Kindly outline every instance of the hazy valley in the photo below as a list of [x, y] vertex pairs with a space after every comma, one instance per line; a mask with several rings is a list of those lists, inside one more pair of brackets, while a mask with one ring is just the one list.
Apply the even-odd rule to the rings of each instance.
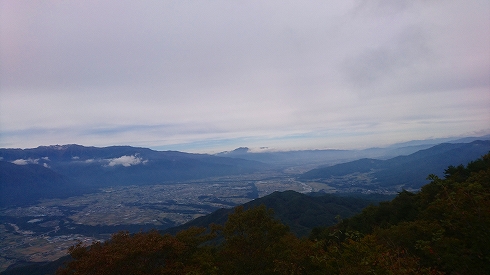
[[[373, 149], [361, 151], [308, 151], [298, 152], [252, 153], [245, 150], [223, 153], [216, 156], [188, 154], [177, 152], [159, 152], [141, 148], [123, 147], [94, 148], [76, 145], [41, 147], [34, 149], [0, 149], [2, 160], [1, 182], [2, 206], [0, 210], [0, 262], [2, 271], [9, 266], [26, 262], [38, 262], [53, 261], [66, 254], [67, 248], [80, 240], [87, 243], [108, 239], [112, 233], [122, 230], [133, 232], [145, 231], [153, 228], [163, 230], [184, 224], [223, 208], [231, 208], [279, 191], [291, 190], [306, 194], [314, 193], [358, 194], [369, 194], [394, 195], [403, 189], [416, 190], [428, 182], [425, 178], [433, 170], [442, 175], [446, 166], [464, 164], [490, 151], [490, 141], [472, 141], [465, 143], [449, 143], [437, 145], [421, 145], [388, 149]], [[330, 225], [334, 221], [331, 217], [318, 225]], [[394, 153], [402, 151], [408, 153], [404, 156], [393, 157]], [[396, 178], [389, 175], [405, 175]], [[309, 230], [303, 226], [301, 230]]]

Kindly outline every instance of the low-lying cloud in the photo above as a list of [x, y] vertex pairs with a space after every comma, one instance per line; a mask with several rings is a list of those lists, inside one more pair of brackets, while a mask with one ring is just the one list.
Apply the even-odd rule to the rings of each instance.
[[39, 159], [33, 159], [31, 158], [27, 159], [18, 159], [11, 162], [17, 165], [22, 165], [33, 164], [37, 164], [39, 163]]
[[137, 155], [134, 155], [130, 156], [122, 156], [118, 158], [109, 159], [108, 167], [109, 166], [114, 166], [121, 165], [125, 167], [128, 167], [134, 165], [144, 164], [148, 162], [148, 160], [144, 160], [140, 157], [135, 156]]

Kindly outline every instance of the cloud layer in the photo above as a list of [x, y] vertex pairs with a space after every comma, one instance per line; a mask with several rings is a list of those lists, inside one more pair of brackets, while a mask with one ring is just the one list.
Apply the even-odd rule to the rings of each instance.
[[79, 2], [33, 1], [1, 1], [0, 9], [0, 147], [34, 147], [40, 145], [74, 143], [100, 146], [120, 144], [190, 151], [228, 150], [238, 146], [282, 148], [355, 148], [380, 145], [412, 139], [490, 133], [490, 2], [483, 0], [469, 1], [301, 1], [285, 3], [281, 1], [215, 1], [211, 2], [161, 1], [89, 1]]

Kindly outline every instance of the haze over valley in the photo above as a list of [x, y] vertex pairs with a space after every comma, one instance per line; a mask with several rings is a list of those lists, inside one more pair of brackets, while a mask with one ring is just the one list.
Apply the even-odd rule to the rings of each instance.
[[[450, 143], [435, 144], [395, 145], [385, 148], [375, 148], [364, 150], [323, 150], [255, 153], [243, 148], [214, 155], [193, 154], [171, 151], [161, 151], [125, 146], [116, 146], [99, 148], [76, 145], [43, 146], [31, 149], [0, 149], [0, 185], [1, 193], [0, 226], [3, 233], [0, 248], [1, 261], [3, 268], [24, 262], [53, 261], [66, 254], [67, 248], [78, 240], [88, 243], [109, 238], [112, 233], [122, 230], [134, 232], [153, 229], [164, 230], [181, 225], [220, 209], [233, 207], [253, 200], [289, 190], [305, 194], [335, 194], [343, 196], [355, 196], [375, 201], [388, 200], [403, 189], [415, 191], [428, 182], [426, 178], [431, 171], [437, 171], [441, 177], [446, 166], [464, 164], [490, 151], [490, 140], [488, 136], [454, 140]], [[324, 226], [333, 222], [325, 220]], [[406, 154], [393, 157], [402, 152]]]

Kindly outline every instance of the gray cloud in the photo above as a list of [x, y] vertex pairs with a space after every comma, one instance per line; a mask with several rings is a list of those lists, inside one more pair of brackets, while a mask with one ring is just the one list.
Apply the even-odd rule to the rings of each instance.
[[348, 82], [362, 88], [370, 88], [378, 86], [388, 79], [410, 77], [414, 70], [417, 70], [418, 65], [422, 64], [424, 65], [433, 60], [431, 51], [428, 46], [426, 35], [423, 30], [415, 26], [410, 26], [400, 30], [399, 34], [391, 40], [389, 44], [382, 45], [376, 48], [368, 49], [356, 56], [348, 57], [345, 63], [345, 70]]
[[[127, 1], [41, 2], [1, 1], [0, 9], [0, 146], [21, 147], [49, 144], [78, 143], [93, 145], [125, 144], [163, 148], [200, 145], [217, 147], [215, 140], [232, 147], [235, 143], [248, 142], [263, 146], [289, 148], [348, 146], [358, 138], [395, 142], [404, 139], [465, 134], [488, 129], [490, 74], [490, 22], [488, 1], [353, 1], [265, 2], [241, 1], [186, 2], [146, 1], [142, 3]], [[342, 143], [333, 137], [352, 133], [352, 141]], [[373, 133], [365, 131], [362, 125], [369, 125]]]

